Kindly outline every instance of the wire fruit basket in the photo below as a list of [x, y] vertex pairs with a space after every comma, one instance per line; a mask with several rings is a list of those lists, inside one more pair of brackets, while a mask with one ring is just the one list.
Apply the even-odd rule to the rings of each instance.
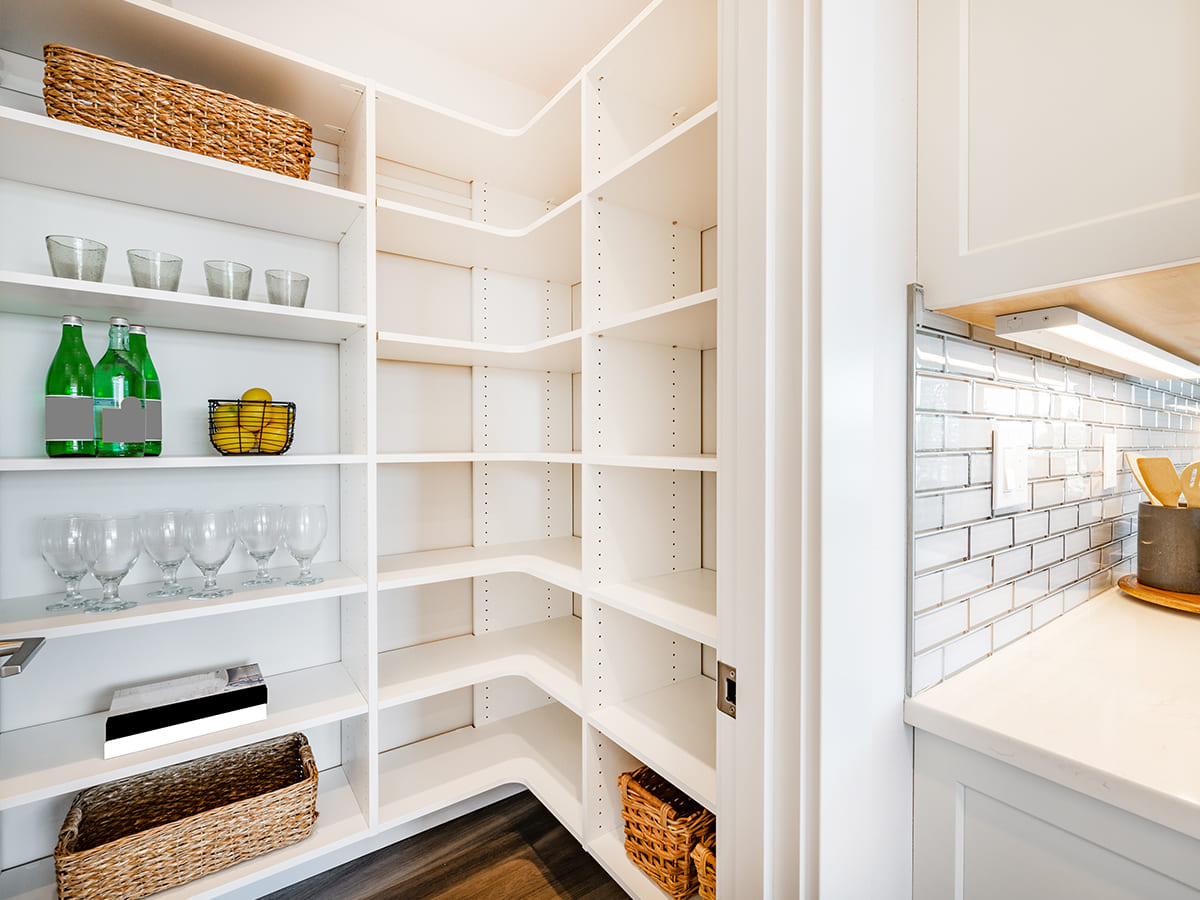
[[210, 443], [221, 455], [278, 455], [287, 451], [292, 445], [297, 406], [293, 402], [221, 399], [208, 399], [208, 422]]

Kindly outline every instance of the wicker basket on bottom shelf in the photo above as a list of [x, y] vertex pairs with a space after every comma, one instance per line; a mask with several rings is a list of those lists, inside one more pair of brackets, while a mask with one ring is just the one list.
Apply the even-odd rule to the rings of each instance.
[[318, 775], [306, 737], [296, 733], [90, 788], [77, 794], [64, 822], [54, 856], [59, 896], [62, 900], [133, 900], [192, 880], [307, 837], [314, 825]]
[[672, 897], [681, 900], [697, 892], [698, 880], [691, 853], [698, 841], [715, 832], [715, 817], [690, 797], [647, 767], [619, 775], [626, 840], [625, 845], [627, 856]]
[[696, 870], [699, 886], [699, 893], [701, 900], [715, 900], [716, 890], [716, 835], [714, 831], [698, 842], [692, 852], [692, 857]]

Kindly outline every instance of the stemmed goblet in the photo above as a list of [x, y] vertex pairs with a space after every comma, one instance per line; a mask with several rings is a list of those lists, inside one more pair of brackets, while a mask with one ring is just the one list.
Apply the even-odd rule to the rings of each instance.
[[136, 516], [107, 516], [85, 519], [83, 525], [82, 552], [88, 568], [101, 584], [104, 593], [98, 601], [89, 601], [85, 607], [85, 612], [92, 613], [126, 610], [137, 606], [135, 602], [122, 600], [118, 594], [119, 583], [128, 573], [140, 555], [141, 543]]
[[216, 576], [220, 568], [230, 556], [236, 539], [235, 517], [233, 510], [199, 510], [188, 512], [185, 521], [185, 541], [189, 555], [204, 576], [204, 583], [200, 590], [189, 595], [189, 599], [216, 599], [231, 595], [233, 590], [217, 587]]
[[63, 598], [46, 606], [47, 611], [55, 611], [85, 607], [86, 599], [77, 586], [89, 570], [82, 549], [84, 521], [98, 516], [73, 514], [64, 516], [44, 517], [39, 524], [39, 542], [42, 556], [53, 572], [66, 583], [66, 593]]
[[284, 526], [283, 537], [285, 545], [300, 567], [298, 578], [285, 582], [290, 586], [309, 586], [323, 583], [324, 579], [311, 573], [311, 564], [326, 534], [327, 526], [327, 513], [324, 504], [289, 506], [284, 510]]
[[258, 504], [239, 507], [237, 511], [237, 532], [247, 552], [255, 561], [257, 568], [256, 575], [243, 583], [244, 587], [271, 584], [281, 581], [281, 577], [268, 574], [268, 563], [277, 549], [282, 535], [283, 519], [283, 506], [276, 504]]
[[140, 532], [146, 552], [162, 571], [163, 582], [160, 588], [148, 594], [148, 598], [163, 598], [188, 593], [190, 589], [177, 581], [178, 569], [187, 557], [184, 529], [186, 509], [165, 508], [142, 513], [139, 517]]

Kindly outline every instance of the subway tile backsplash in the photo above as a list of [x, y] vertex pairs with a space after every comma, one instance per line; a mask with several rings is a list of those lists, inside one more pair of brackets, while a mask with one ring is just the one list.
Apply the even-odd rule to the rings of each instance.
[[[1115, 584], [1119, 577], [1135, 570], [1136, 516], [1141, 492], [1125, 464], [1124, 451], [1168, 455], [1178, 467], [1200, 458], [1200, 385], [1178, 381], [1150, 383], [1076, 365], [1048, 354], [919, 328], [915, 337], [914, 432], [914, 559], [912, 691], [920, 692], [1034, 631]], [[993, 516], [991, 493], [991, 433], [997, 421], [1028, 423], [1030, 486], [1024, 510]], [[1116, 489], [1103, 488], [1102, 438], [1115, 432], [1121, 457]]]

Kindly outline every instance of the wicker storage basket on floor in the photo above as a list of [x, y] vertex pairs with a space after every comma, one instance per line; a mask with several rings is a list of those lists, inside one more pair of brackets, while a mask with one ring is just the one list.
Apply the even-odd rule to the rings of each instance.
[[49, 117], [307, 180], [312, 156], [312, 133], [310, 125], [294, 115], [211, 89], [63, 45], [47, 44], [45, 48], [44, 100]]
[[698, 842], [692, 852], [692, 857], [696, 870], [699, 886], [699, 894], [702, 900], [715, 900], [716, 890], [716, 854], [715, 850], [716, 836], [715, 831]]
[[665, 891], [677, 900], [682, 900], [696, 892], [698, 883], [691, 853], [697, 842], [715, 830], [715, 817], [690, 797], [644, 765], [637, 770], [619, 775], [626, 840], [625, 847], [627, 855]]
[[318, 774], [305, 735], [296, 733], [90, 788], [77, 794], [64, 822], [54, 856], [59, 897], [66, 900], [135, 900], [306, 838], [314, 827]]

